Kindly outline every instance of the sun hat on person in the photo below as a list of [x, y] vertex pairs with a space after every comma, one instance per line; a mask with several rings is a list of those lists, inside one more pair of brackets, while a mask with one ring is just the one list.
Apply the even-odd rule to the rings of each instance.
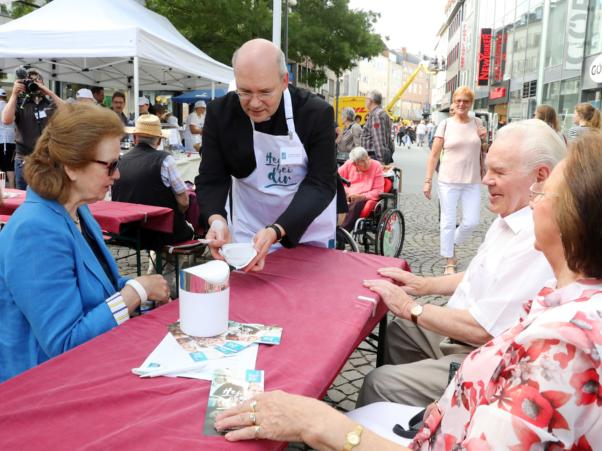
[[95, 100], [94, 98], [91, 90], [86, 88], [82, 88], [77, 91], [76, 95], [76, 99], [88, 99]]
[[150, 105], [150, 100], [145, 96], [141, 97], [140, 96], [138, 104], [139, 106], [146, 105]]
[[140, 116], [136, 122], [135, 127], [125, 127], [126, 133], [132, 134], [141, 135], [164, 138], [169, 138], [169, 130], [161, 130], [161, 124], [160, 119], [155, 115], [149, 114], [145, 114]]
[[199, 100], [194, 104], [194, 108], [206, 108], [206, 102], [203, 100]]

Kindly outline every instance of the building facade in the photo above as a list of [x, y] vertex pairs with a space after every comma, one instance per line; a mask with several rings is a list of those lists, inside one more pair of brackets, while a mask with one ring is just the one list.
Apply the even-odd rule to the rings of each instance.
[[[399, 50], [387, 50], [375, 57], [359, 61], [356, 67], [344, 74], [341, 86], [341, 95], [356, 96], [364, 96], [373, 90], [381, 92], [383, 96], [383, 107], [387, 105], [395, 96], [406, 81], [424, 60], [420, 55], [413, 55], [403, 48]], [[431, 86], [431, 77], [421, 71], [404, 93], [401, 98], [391, 109], [393, 116], [411, 120], [418, 120], [422, 118], [423, 112], [430, 112]]]
[[[602, 97], [602, 0], [457, 0], [447, 2], [447, 17], [439, 36], [441, 42], [443, 33], [447, 33], [446, 55], [447, 60], [445, 93], [440, 90], [433, 102], [440, 111], [448, 107], [454, 87], [465, 84], [474, 89], [476, 94], [475, 108], [496, 113], [500, 122], [531, 118], [537, 105], [544, 103], [552, 105], [558, 112], [565, 130], [571, 126], [575, 104], [584, 101], [591, 102], [598, 108]], [[462, 54], [466, 60], [462, 66]]]

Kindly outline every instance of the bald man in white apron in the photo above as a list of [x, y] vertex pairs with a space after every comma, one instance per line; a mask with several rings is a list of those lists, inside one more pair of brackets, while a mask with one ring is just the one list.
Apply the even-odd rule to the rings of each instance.
[[[258, 255], [244, 270], [262, 270], [267, 252], [281, 246], [292, 247], [300, 243], [322, 247], [334, 247], [336, 224], [336, 168], [334, 148], [334, 122], [332, 108], [316, 96], [288, 86], [288, 73], [282, 73], [283, 61], [280, 50], [268, 41], [258, 39], [245, 43], [234, 57], [233, 62], [238, 92], [228, 94], [209, 105], [204, 131], [203, 158], [196, 182], [201, 213], [209, 225], [207, 238], [214, 240], [210, 246], [214, 258], [221, 258], [218, 251], [223, 244], [229, 242], [253, 242]], [[227, 191], [230, 200], [225, 207], [215, 205]], [[252, 144], [253, 156], [248, 150]], [[295, 106], [299, 116], [294, 113]]]

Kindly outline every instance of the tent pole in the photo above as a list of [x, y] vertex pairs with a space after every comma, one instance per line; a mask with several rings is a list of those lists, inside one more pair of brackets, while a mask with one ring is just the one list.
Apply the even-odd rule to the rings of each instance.
[[281, 46], [281, 22], [282, 8], [282, 4], [281, 0], [273, 0], [273, 22], [272, 37], [272, 41], [279, 49]]
[[133, 62], [134, 76], [134, 97], [133, 95], [134, 103], [134, 113], [135, 121], [137, 121], [139, 117], [139, 87], [139, 60], [138, 56], [134, 56]]
[[215, 99], [215, 82], [213, 81], [211, 81], [211, 98], [212, 100]]

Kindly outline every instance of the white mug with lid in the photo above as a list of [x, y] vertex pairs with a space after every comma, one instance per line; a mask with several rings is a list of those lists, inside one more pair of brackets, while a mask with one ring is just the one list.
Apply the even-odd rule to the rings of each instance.
[[229, 280], [230, 268], [224, 261], [215, 260], [204, 264], [182, 270], [180, 276], [179, 306], [180, 310], [180, 326], [183, 332], [189, 335], [200, 337], [209, 337], [221, 334], [227, 330], [228, 326], [229, 304]]

